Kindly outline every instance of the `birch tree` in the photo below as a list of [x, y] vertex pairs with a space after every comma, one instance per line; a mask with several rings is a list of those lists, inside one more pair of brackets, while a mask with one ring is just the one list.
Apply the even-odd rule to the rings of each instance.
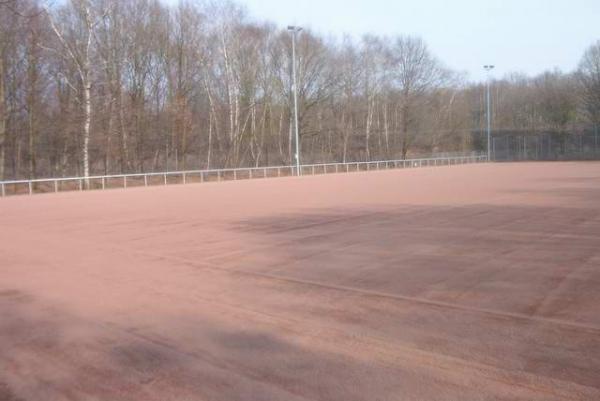
[[[92, 85], [92, 59], [94, 55], [94, 35], [98, 25], [107, 14], [108, 10], [104, 9], [101, 13], [94, 9], [91, 0], [71, 0], [69, 5], [59, 10], [55, 15], [46, 8], [46, 13], [50, 26], [58, 41], [57, 46], [49, 48], [74, 65], [79, 83], [80, 100], [83, 112], [82, 137], [82, 168], [84, 177], [89, 177], [90, 171], [89, 145], [90, 141], [92, 116], [92, 101], [91, 97]], [[69, 82], [70, 87], [76, 88], [75, 83]]]

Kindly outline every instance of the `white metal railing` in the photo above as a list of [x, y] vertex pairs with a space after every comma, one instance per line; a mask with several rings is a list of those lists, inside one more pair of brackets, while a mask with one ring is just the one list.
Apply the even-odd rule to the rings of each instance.
[[[0, 181], [0, 196], [23, 194], [30, 194], [46, 192], [57, 192], [67, 190], [102, 189], [133, 186], [166, 185], [173, 180], [177, 183], [200, 182], [290, 176], [298, 175], [296, 166], [272, 166], [270, 167], [256, 167], [221, 169], [191, 170], [183, 171], [123, 174], [82, 177], [53, 178], [21, 180]], [[473, 155], [471, 156], [439, 157], [411, 159], [336, 163], [328, 163], [300, 165], [300, 175], [307, 175], [362, 171], [416, 167], [439, 166], [487, 162], [487, 155]]]

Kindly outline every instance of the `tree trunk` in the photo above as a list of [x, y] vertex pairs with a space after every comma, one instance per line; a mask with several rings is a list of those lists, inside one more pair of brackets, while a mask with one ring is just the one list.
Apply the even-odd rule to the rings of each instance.
[[89, 159], [89, 145], [90, 137], [91, 115], [92, 111], [91, 100], [91, 85], [87, 76], [83, 83], [84, 111], [83, 143], [83, 173], [84, 177], [88, 178], [90, 174]]
[[408, 122], [409, 114], [409, 110], [407, 105], [402, 106], [402, 141], [401, 145], [402, 159], [406, 159], [407, 154], [409, 147], [409, 137], [408, 139], [409, 131], [409, 126]]
[[28, 54], [28, 89], [27, 100], [28, 122], [28, 140], [29, 162], [29, 178], [34, 179], [36, 175], [36, 156], [37, 128], [37, 96], [38, 76], [37, 47], [38, 45], [36, 33], [32, 32], [29, 45]]
[[278, 147], [281, 161], [283, 162], [285, 159], [285, 154], [283, 144], [283, 136], [284, 138], [283, 127], [284, 115], [285, 111], [282, 107], [281, 110], [278, 127]]
[[36, 145], [36, 141], [37, 131], [36, 124], [35, 107], [29, 106], [33, 108], [29, 110], [28, 117], [28, 137], [29, 159], [29, 178], [33, 180], [36, 176], [36, 153], [35, 149]]
[[[384, 135], [386, 139], [386, 143], [390, 144], [389, 143], [389, 131], [388, 112], [388, 105], [384, 103], [382, 107], [383, 111], [383, 119], [384, 131]], [[388, 155], [389, 153], [389, 144], [388, 146]]]
[[212, 142], [212, 113], [213, 112], [209, 111], [209, 124], [208, 143], [207, 156], [206, 169], [210, 169], [211, 162]]
[[[121, 80], [119, 71], [116, 78], [115, 77], [116, 87], [115, 100], [117, 101], [118, 117], [118, 127], [120, 143], [120, 155], [121, 173], [124, 173], [128, 171], [130, 166], [129, 160], [128, 135], [124, 113], [125, 113], [123, 101], [123, 97], [120, 80]], [[134, 110], [134, 116], [137, 130], [140, 117], [138, 113], [139, 109], [137, 105], [138, 100], [137, 97], [131, 109]]]
[[366, 156], [367, 160], [370, 160], [370, 150], [369, 146], [370, 136], [373, 118], [374, 98], [368, 95], [367, 108], [367, 118], [366, 123], [365, 148]]

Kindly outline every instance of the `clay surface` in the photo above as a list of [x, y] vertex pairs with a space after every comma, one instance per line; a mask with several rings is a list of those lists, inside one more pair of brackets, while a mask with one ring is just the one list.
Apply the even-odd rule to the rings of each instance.
[[600, 400], [600, 162], [486, 164], [169, 186], [0, 198], [0, 400], [138, 400], [142, 401], [240, 400], [424, 400], [465, 401], [469, 400]]

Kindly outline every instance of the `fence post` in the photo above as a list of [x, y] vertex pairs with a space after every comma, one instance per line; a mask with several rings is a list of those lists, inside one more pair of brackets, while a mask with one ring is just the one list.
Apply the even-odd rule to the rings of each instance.
[[267, 171], [266, 166], [263, 170], [263, 178], [267, 178]]
[[147, 175], [144, 175], [144, 186], [147, 186], [148, 185], [147, 180]]
[[186, 178], [186, 174], [184, 171], [183, 176], [183, 184], [186, 184], [187, 182]]
[[221, 172], [219, 169], [218, 174], [218, 180], [216, 181], [220, 182], [221, 180]]
[[28, 183], [29, 195], [32, 195], [33, 191], [32, 190], [32, 183], [30, 180]]
[[315, 173], [315, 166], [313, 165], [311, 169], [311, 174], [314, 175]]
[[123, 176], [123, 180], [124, 188], [127, 188], [127, 177], [125, 176]]
[[56, 180], [54, 180], [54, 186], [55, 192], [58, 192], [58, 181]]
[[3, 182], [1, 185], [1, 193], [4, 198], [5, 195], [5, 185]]
[[167, 177], [166, 173], [164, 174], [163, 175], [164, 181], [164, 185], [167, 185]]
[[83, 181], [81, 178], [79, 181], [79, 190], [82, 191], [83, 189]]

